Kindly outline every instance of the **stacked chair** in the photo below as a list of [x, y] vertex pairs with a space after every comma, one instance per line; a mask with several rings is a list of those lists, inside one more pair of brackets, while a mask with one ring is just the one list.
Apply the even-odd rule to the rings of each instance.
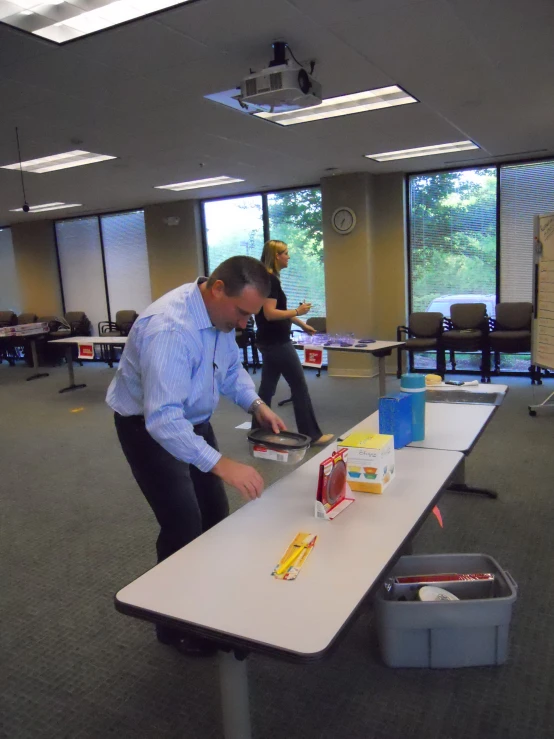
[[249, 364], [248, 349], [250, 348], [252, 355], [253, 374], [256, 374], [257, 367], [260, 367], [259, 354], [256, 346], [255, 337], [255, 324], [254, 319], [252, 316], [248, 321], [245, 330], [236, 330], [235, 334], [237, 344], [242, 351], [243, 355], [243, 366], [248, 372]]
[[[121, 310], [116, 312], [115, 321], [103, 321], [98, 324], [98, 332], [100, 336], [123, 337], [128, 335], [134, 323], [138, 317], [138, 313], [134, 310]], [[114, 351], [112, 343], [105, 345], [101, 345], [102, 360], [107, 362], [113, 368], [114, 356]]]
[[[533, 308], [531, 302], [515, 302], [511, 303], [497, 303], [495, 318], [490, 320], [489, 344], [490, 350], [494, 355], [494, 370], [497, 375], [500, 370], [500, 357], [501, 353], [514, 354], [531, 352], [531, 327]], [[532, 364], [529, 368], [532, 384], [543, 384], [540, 375], [540, 369]]]
[[397, 341], [402, 341], [405, 337], [405, 345], [397, 349], [397, 377], [400, 378], [402, 374], [402, 358], [401, 351], [408, 351], [408, 366], [411, 373], [414, 369], [414, 352], [435, 351], [436, 355], [436, 372], [443, 377], [445, 372], [444, 353], [441, 346], [441, 339], [443, 332], [443, 314], [439, 312], [416, 312], [409, 316], [408, 326], [397, 326]]

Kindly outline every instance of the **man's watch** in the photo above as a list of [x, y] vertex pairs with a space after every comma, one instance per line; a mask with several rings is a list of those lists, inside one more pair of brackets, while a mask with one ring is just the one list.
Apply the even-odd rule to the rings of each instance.
[[258, 398], [252, 402], [252, 403], [248, 410], [249, 415], [250, 414], [254, 414], [257, 408], [262, 405], [266, 405], [264, 401], [262, 399]]

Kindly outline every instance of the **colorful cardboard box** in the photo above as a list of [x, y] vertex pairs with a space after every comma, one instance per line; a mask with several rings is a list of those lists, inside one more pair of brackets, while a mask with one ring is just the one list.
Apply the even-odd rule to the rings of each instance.
[[394, 477], [395, 473], [394, 439], [393, 435], [377, 434], [362, 431], [353, 433], [340, 442], [340, 447], [348, 448], [347, 465], [347, 482], [353, 491], [382, 494]]
[[383, 396], [379, 400], [379, 430], [380, 434], [392, 434], [394, 437], [394, 445], [395, 449], [403, 448], [412, 441], [412, 396], [407, 393], [398, 393]]

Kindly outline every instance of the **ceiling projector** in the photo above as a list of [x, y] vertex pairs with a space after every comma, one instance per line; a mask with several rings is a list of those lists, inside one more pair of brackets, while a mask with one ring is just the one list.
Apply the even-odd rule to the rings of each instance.
[[252, 73], [243, 80], [240, 87], [241, 91], [239, 102], [249, 105], [257, 106], [276, 113], [319, 105], [322, 101], [321, 92], [321, 85], [299, 64], [286, 59], [285, 55], [286, 43], [276, 41], [273, 45], [274, 53], [274, 59], [270, 62], [269, 67], [258, 72]]

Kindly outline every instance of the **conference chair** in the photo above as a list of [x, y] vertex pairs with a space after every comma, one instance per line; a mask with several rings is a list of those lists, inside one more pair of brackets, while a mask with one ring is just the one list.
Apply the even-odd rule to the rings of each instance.
[[397, 379], [402, 376], [402, 351], [408, 351], [408, 368], [410, 372], [414, 372], [414, 353], [419, 352], [435, 351], [436, 355], [436, 372], [444, 378], [445, 368], [444, 354], [441, 343], [444, 315], [439, 312], [415, 312], [409, 315], [408, 326], [397, 326], [397, 341], [405, 341], [404, 345], [397, 349]]
[[[128, 336], [132, 326], [138, 317], [138, 313], [134, 310], [121, 310], [116, 312], [115, 321], [103, 321], [98, 324], [98, 332], [100, 336], [108, 336], [117, 337]], [[114, 348], [112, 344], [101, 345], [101, 351], [102, 361], [107, 362], [110, 367], [113, 367], [113, 362], [115, 361]]]
[[255, 322], [252, 316], [248, 321], [245, 329], [241, 330], [239, 329], [235, 331], [235, 336], [237, 344], [242, 351], [243, 355], [243, 366], [248, 372], [249, 364], [248, 350], [251, 349], [252, 357], [253, 374], [256, 374], [257, 367], [260, 367], [259, 355], [256, 343]]
[[[495, 318], [490, 320], [489, 344], [491, 350], [494, 354], [494, 372], [499, 375], [500, 367], [500, 354], [531, 353], [531, 325], [533, 309], [532, 302], [502, 302], [497, 304]], [[529, 371], [532, 384], [540, 381], [540, 369], [530, 364]]]
[[37, 314], [30, 312], [27, 313], [22, 313], [18, 315], [17, 320], [17, 324], [20, 325], [32, 323], [37, 323]]
[[138, 317], [138, 313], [133, 310], [121, 310], [116, 312], [115, 321], [103, 321], [98, 324], [98, 331], [99, 335], [119, 336], [128, 336], [133, 324]]
[[[488, 341], [488, 330], [489, 326], [485, 303], [457, 303], [452, 305], [450, 318], [444, 318], [445, 329], [442, 335], [440, 352], [448, 351], [452, 352], [454, 357], [455, 352], [473, 353], [478, 351], [481, 355], [481, 379], [483, 383], [490, 383], [490, 349]], [[442, 366], [445, 366], [444, 355], [441, 360]], [[456, 362], [452, 361], [453, 370]]]

